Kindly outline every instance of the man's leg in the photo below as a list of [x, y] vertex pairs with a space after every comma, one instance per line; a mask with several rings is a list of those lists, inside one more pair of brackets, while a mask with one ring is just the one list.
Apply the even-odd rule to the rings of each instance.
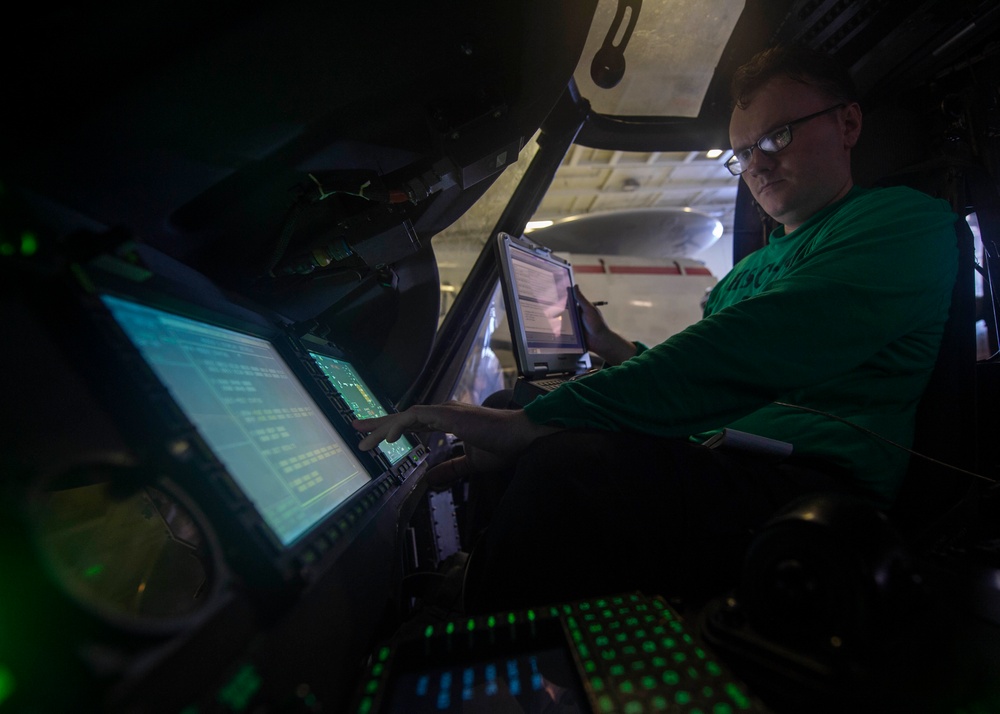
[[842, 488], [835, 479], [814, 471], [785, 467], [761, 458], [709, 449], [678, 439], [661, 439], [643, 435], [569, 430], [540, 439], [525, 453], [488, 529], [473, 550], [466, 579], [465, 606], [471, 612], [501, 610], [638, 589], [653, 593], [703, 596], [731, 585], [755, 529], [795, 495]]

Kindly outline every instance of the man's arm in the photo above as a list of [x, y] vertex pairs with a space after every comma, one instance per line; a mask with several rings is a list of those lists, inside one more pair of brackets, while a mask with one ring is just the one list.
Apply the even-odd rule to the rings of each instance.
[[577, 301], [579, 305], [585, 332], [585, 338], [588, 349], [602, 358], [610, 365], [618, 365], [635, 355], [638, 349], [635, 344], [612, 330], [607, 324], [598, 308], [585, 297], [578, 286], [574, 286]]
[[354, 428], [368, 435], [359, 443], [362, 450], [372, 450], [383, 440], [394, 442], [405, 432], [441, 432], [453, 434], [471, 447], [470, 454], [476, 450], [488, 453], [474, 458], [476, 467], [494, 469], [513, 462], [536, 438], [558, 431], [557, 427], [535, 424], [522, 410], [494, 409], [455, 402], [436, 405], [415, 405], [402, 412], [372, 419], [353, 421]]

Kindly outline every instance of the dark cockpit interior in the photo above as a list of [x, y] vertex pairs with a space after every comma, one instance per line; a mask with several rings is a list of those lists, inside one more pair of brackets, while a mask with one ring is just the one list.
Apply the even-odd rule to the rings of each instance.
[[[986, 712], [1000, 710], [1000, 529], [997, 292], [1000, 263], [1000, 7], [989, 0], [855, 1], [493, 0], [396, 4], [323, 2], [39, 5], [4, 23], [5, 115], [0, 171], [0, 381], [3, 421], [0, 445], [0, 714], [11, 712], [622, 712]], [[920, 412], [915, 452], [900, 500], [888, 514], [849, 500], [818, 499], [788, 505], [760, 532], [734, 580], [698, 599], [671, 592], [621, 592], [475, 615], [463, 614], [455, 595], [481, 514], [475, 481], [436, 491], [424, 479], [428, 469], [463, 450], [452, 434], [412, 434], [363, 452], [351, 420], [454, 399], [497, 303], [497, 234], [522, 235], [535, 216], [573, 149], [642, 156], [724, 149], [710, 159], [714, 189], [727, 174], [731, 75], [753, 53], [780, 42], [824, 49], [848, 66], [862, 93], [866, 130], [854, 154], [854, 180], [864, 186], [907, 184], [947, 200], [969, 222], [944, 345]], [[761, 246], [769, 230], [742, 183], [727, 183], [729, 265]], [[443, 291], [450, 233], [476, 245], [458, 291]]]

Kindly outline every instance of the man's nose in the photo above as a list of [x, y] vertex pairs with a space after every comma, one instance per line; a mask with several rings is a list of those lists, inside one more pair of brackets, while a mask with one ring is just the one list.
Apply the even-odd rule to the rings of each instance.
[[755, 176], [758, 172], [772, 169], [774, 165], [774, 158], [758, 148], [751, 153], [748, 167], [745, 172]]

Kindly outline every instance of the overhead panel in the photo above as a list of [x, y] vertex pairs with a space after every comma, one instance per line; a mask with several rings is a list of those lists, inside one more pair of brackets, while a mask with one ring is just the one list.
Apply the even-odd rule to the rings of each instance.
[[[694, 117], [698, 115], [718, 61], [744, 8], [742, 0], [647, 0], [641, 3], [629, 3], [624, 0], [600, 0], [581, 59], [574, 76], [583, 96], [587, 97], [596, 112], [616, 115]], [[621, 80], [611, 89], [599, 87], [591, 74], [594, 59], [608, 41], [617, 51], [625, 65]], [[619, 5], [628, 6], [614, 38], [608, 39], [609, 31], [613, 29]], [[632, 5], [639, 6], [632, 33], [626, 38]]]

